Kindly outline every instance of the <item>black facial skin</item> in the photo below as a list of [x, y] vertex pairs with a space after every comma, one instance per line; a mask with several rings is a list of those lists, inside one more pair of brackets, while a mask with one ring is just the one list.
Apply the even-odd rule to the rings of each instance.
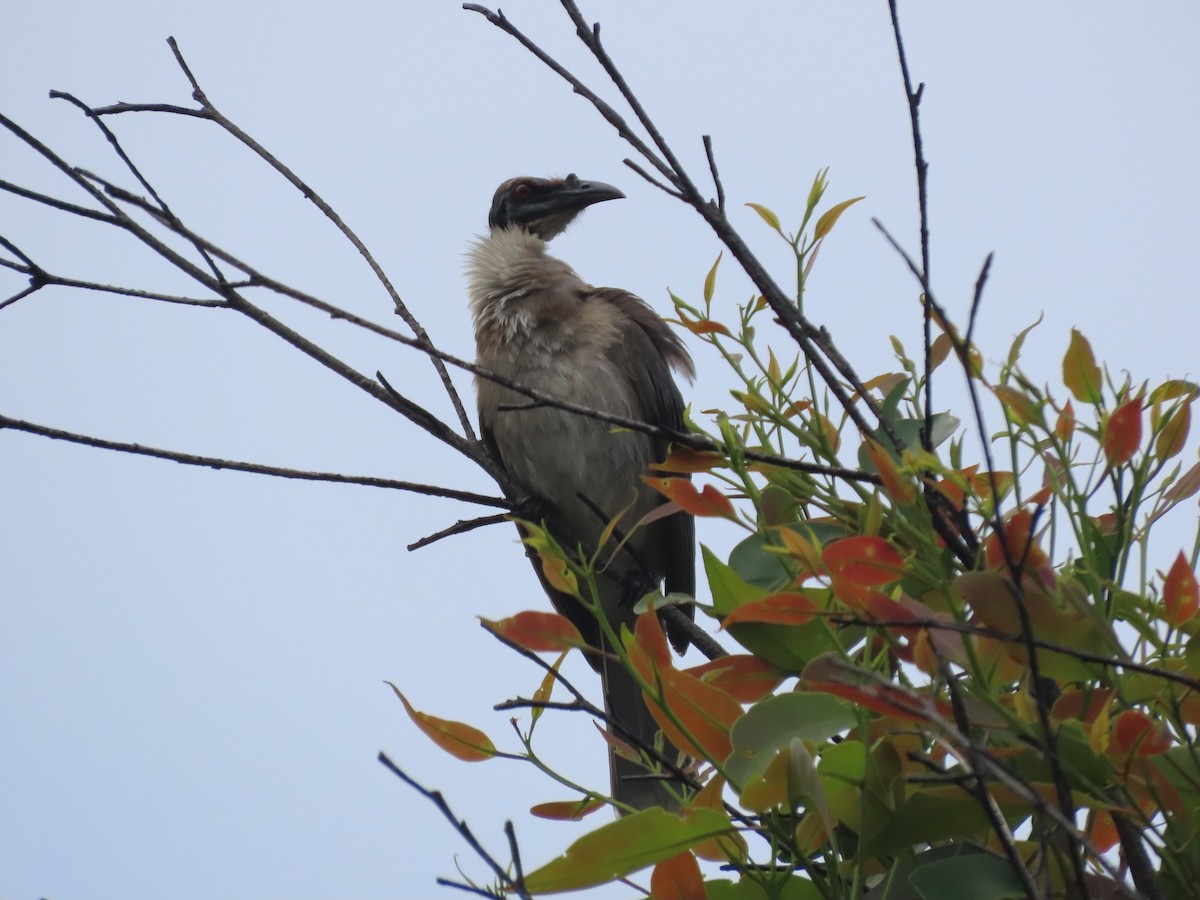
[[489, 215], [489, 226], [494, 229], [520, 227], [547, 240], [559, 232], [581, 210], [595, 203], [625, 197], [621, 191], [603, 182], [582, 181], [573, 173], [562, 179], [544, 179], [529, 177], [513, 178], [501, 185], [495, 194]]

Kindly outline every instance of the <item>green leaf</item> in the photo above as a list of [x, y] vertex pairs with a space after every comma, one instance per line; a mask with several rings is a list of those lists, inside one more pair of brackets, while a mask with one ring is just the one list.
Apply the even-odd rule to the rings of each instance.
[[1022, 883], [1006, 859], [988, 854], [973, 854], [931, 862], [918, 868], [909, 875], [909, 880], [922, 900], [1006, 900], [1027, 896]]
[[767, 592], [776, 592], [792, 582], [792, 577], [782, 557], [765, 549], [774, 545], [763, 535], [755, 533], [750, 535], [735, 546], [729, 557], [729, 564], [744, 581]]
[[770, 209], [762, 205], [755, 203], [746, 203], [745, 205], [751, 208], [772, 228], [777, 231], [781, 231], [781, 224], [777, 215]]
[[[746, 623], [732, 626], [729, 630], [730, 635], [752, 653], [788, 672], [799, 672], [809, 660], [822, 653], [842, 649], [824, 622], [815, 620], [803, 626], [782, 626]], [[745, 603], [761, 600], [772, 591], [746, 581], [739, 572], [722, 562], [706, 547], [702, 545], [701, 552], [713, 600], [713, 609], [718, 617], [723, 617]], [[844, 629], [842, 633], [845, 640], [857, 640], [862, 636], [853, 629]]]
[[726, 773], [730, 782], [738, 786], [746, 784], [749, 779], [763, 772], [779, 750], [787, 746], [796, 738], [820, 742], [857, 724], [857, 716], [850, 707], [832, 695], [819, 693], [788, 693], [770, 697], [756, 704], [744, 715], [736, 721], [731, 731], [733, 753], [726, 764]]
[[828, 184], [827, 174], [830, 168], [826, 167], [819, 171], [815, 177], [807, 199], [806, 208], [806, 220], [812, 213], [823, 196]]
[[525, 886], [531, 894], [553, 893], [580, 889], [610, 882], [680, 853], [706, 840], [735, 832], [727, 817], [713, 810], [700, 809], [683, 818], [656, 807], [623, 817], [588, 834], [571, 844], [564, 854], [525, 876]]
[[817, 221], [814, 231], [814, 239], [819, 240], [826, 236], [832, 229], [844, 211], [850, 206], [865, 198], [861, 196], [838, 203], [825, 212]]
[[1006, 368], [1010, 369], [1014, 367], [1018, 361], [1023, 344], [1027, 336], [1032, 330], [1040, 325], [1044, 317], [1044, 313], [1039, 315], [1036, 321], [1022, 330], [1012, 342], [1006, 364]]

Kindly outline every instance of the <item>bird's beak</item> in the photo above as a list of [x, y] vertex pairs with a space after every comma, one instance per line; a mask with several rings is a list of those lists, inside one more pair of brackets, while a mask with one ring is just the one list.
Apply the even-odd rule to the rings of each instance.
[[624, 199], [626, 195], [618, 189], [606, 183], [597, 181], [583, 181], [576, 179], [567, 179], [558, 195], [568, 202], [580, 209], [595, 203], [617, 199]]
[[528, 213], [532, 213], [531, 218], [542, 218], [564, 213], [575, 214], [596, 203], [625, 198], [623, 192], [609, 184], [598, 181], [584, 181], [571, 174], [527, 207]]

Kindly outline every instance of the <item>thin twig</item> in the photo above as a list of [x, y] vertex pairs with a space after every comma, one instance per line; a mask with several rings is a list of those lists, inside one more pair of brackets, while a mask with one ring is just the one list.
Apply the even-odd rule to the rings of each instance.
[[508, 514], [499, 514], [466, 520], [460, 520], [454, 525], [429, 535], [407, 545], [406, 550], [411, 551], [421, 549], [445, 538], [469, 532], [476, 529], [502, 523], [508, 520]]
[[712, 140], [710, 135], [703, 135], [702, 140], [705, 150], [710, 172], [712, 177], [717, 195], [717, 206], [719, 211], [723, 214], [725, 213], [725, 195], [724, 188], [717, 167], [714, 154]]
[[[101, 132], [130, 172], [152, 197], [165, 217], [182, 228], [182, 223], [150, 183], [142, 174], [136, 165], [125, 151], [115, 134], [91, 108], [70, 93], [52, 90], [49, 96], [53, 99], [63, 99], [75, 106], [86, 114]], [[197, 246], [197, 250], [208, 265], [213, 276], [222, 281], [224, 277], [214, 261], [201, 247]]]
[[[223, 300], [216, 298], [200, 298], [169, 294], [75, 279], [50, 273], [38, 266], [8, 264], [0, 259], [0, 264], [19, 272], [29, 275], [36, 283], [30, 286], [34, 289], [49, 286], [60, 286], [97, 292], [108, 293], [181, 305], [222, 308], [228, 306]], [[0, 306], [7, 305], [7, 301]]]
[[[168, 43], [178, 64], [193, 87], [193, 96], [209, 118], [255, 153], [297, 189], [325, 215], [362, 256], [392, 301], [396, 310], [421, 343], [431, 344], [428, 334], [406, 305], [379, 264], [363, 242], [330, 205], [310, 186], [251, 136], [223, 114], [207, 97], [185, 60], [174, 37], [168, 37]], [[469, 417], [445, 367], [440, 360], [431, 357], [431, 361], [454, 407], [464, 434], [470, 442], [477, 439]]]
[[[917, 183], [921, 256], [921, 281], [927, 292], [930, 284], [930, 246], [928, 220], [927, 183], [928, 164], [924, 156], [922, 135], [919, 120], [919, 109], [925, 84], [913, 88], [901, 33], [896, 0], [889, 0], [889, 8], [895, 45], [900, 66], [911, 128]], [[931, 450], [932, 410], [932, 383], [931, 318], [930, 311], [927, 306], [923, 311], [923, 328], [925, 408], [925, 418], [922, 434], [922, 447], [927, 452]]]
[[491, 870], [500, 883], [520, 897], [529, 900], [530, 896], [522, 884], [517, 883], [490, 853], [486, 851], [475, 837], [467, 823], [456, 816], [440, 791], [427, 789], [418, 783], [397, 766], [384, 752], [380, 752], [377, 758], [389, 771], [432, 803]]

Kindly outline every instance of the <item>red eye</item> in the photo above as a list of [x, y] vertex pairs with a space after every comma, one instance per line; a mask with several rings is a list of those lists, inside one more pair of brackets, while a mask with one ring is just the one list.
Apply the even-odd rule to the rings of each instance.
[[519, 183], [513, 187], [511, 194], [514, 199], [521, 201], [527, 200], [533, 195], [533, 188], [527, 183]]

